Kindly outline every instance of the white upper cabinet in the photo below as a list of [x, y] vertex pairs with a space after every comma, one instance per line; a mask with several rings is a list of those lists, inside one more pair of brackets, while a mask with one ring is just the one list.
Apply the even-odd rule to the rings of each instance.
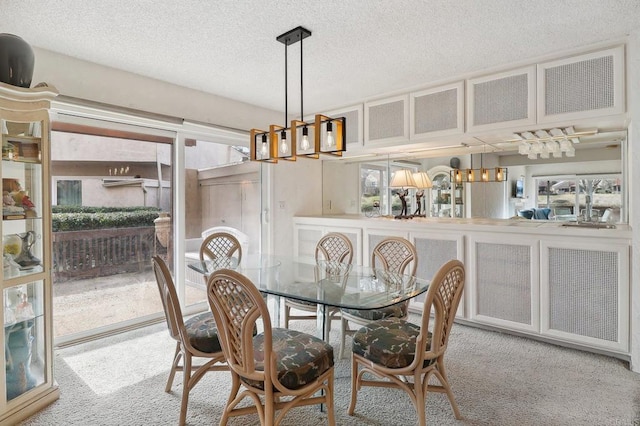
[[464, 133], [464, 80], [452, 84], [410, 93], [410, 139], [415, 139], [453, 135]]
[[356, 105], [327, 112], [323, 114], [333, 118], [345, 117], [346, 121], [346, 146], [347, 152], [356, 150], [363, 147], [364, 138], [363, 137], [363, 104]]
[[538, 94], [537, 110], [538, 122], [543, 123], [603, 116], [623, 113], [625, 109], [624, 68], [624, 45], [605, 50], [539, 64], [537, 70]]
[[535, 80], [536, 66], [532, 65], [527, 67], [467, 80], [467, 99], [466, 103], [467, 115], [467, 131], [472, 132], [535, 124], [536, 120]]
[[[625, 88], [625, 46], [621, 45], [589, 53], [579, 52], [575, 56], [535, 63], [505, 71], [471, 77], [465, 80], [368, 102], [354, 107], [328, 113], [332, 116], [343, 114], [347, 117], [347, 147], [385, 147], [410, 143], [436, 142], [465, 135], [471, 138], [487, 134], [521, 131], [532, 126], [556, 125], [574, 125], [576, 121], [584, 119], [588, 121], [601, 117], [622, 116], [626, 111]], [[364, 126], [355, 128], [348, 122], [361, 123], [347, 113], [364, 120]]]
[[371, 146], [382, 145], [395, 142], [406, 142], [409, 138], [409, 94], [364, 103], [365, 133], [365, 146]]

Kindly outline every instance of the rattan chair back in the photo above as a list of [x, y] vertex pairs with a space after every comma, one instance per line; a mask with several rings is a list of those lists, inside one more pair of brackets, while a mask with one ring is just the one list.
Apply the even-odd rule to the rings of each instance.
[[[218, 232], [210, 235], [203, 240], [200, 249], [200, 260], [227, 258], [236, 260], [238, 265], [240, 263], [242, 256], [242, 248], [240, 243], [234, 235], [226, 232]], [[230, 264], [229, 267], [234, 266]]]
[[161, 298], [168, 328], [170, 336], [175, 340], [181, 342], [186, 340], [188, 345], [188, 339], [185, 339], [186, 333], [183, 317], [179, 301], [173, 280], [170, 272], [164, 260], [158, 256], [154, 256], [152, 260], [156, 281]]
[[415, 247], [411, 242], [404, 238], [398, 237], [388, 237], [379, 242], [374, 248], [372, 252], [371, 266], [375, 269], [381, 269], [390, 272], [415, 276], [417, 268], [417, 261], [418, 255]]
[[325, 235], [319, 240], [316, 246], [315, 255], [316, 261], [322, 260], [339, 262], [348, 264], [352, 263], [353, 255], [353, 246], [350, 240], [344, 234], [332, 232]]
[[[434, 276], [424, 301], [421, 330], [431, 330], [432, 334], [431, 342], [422, 359], [434, 359], [445, 353], [450, 333], [463, 292], [465, 279], [465, 272], [463, 264], [458, 260], [451, 260], [442, 266]], [[417, 345], [417, 348], [425, 348], [426, 345]], [[430, 321], [434, 321], [430, 328]]]

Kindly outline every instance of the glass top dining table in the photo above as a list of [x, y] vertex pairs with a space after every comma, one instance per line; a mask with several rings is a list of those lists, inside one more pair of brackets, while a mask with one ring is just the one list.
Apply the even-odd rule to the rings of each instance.
[[329, 329], [329, 312], [335, 308], [342, 308], [362, 310], [380, 309], [406, 301], [428, 290], [430, 281], [410, 276], [364, 266], [299, 258], [255, 254], [243, 256], [239, 264], [235, 258], [221, 258], [190, 263], [188, 267], [206, 276], [219, 269], [233, 269], [248, 277], [262, 293], [270, 296], [270, 310], [274, 326], [279, 326], [281, 316], [280, 298], [283, 297], [305, 302], [315, 303], [317, 307], [317, 334], [328, 341]]

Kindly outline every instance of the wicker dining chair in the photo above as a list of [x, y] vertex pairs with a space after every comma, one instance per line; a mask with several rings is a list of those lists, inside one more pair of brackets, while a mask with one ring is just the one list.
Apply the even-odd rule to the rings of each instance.
[[[457, 260], [451, 260], [445, 264], [436, 272], [425, 298], [420, 326], [399, 318], [389, 318], [372, 322], [356, 332], [353, 338], [352, 354], [351, 399], [347, 414], [353, 415], [357, 400], [357, 393], [363, 386], [389, 387], [401, 389], [408, 393], [416, 410], [420, 426], [426, 426], [425, 404], [428, 391], [446, 393], [456, 419], [462, 418], [449, 383], [445, 369], [444, 358], [451, 330], [464, 287], [465, 273], [463, 264]], [[433, 375], [441, 384], [428, 383]], [[365, 373], [374, 375], [377, 379], [364, 378]], [[433, 314], [433, 323], [430, 328], [431, 314]]]
[[[176, 342], [176, 348], [170, 373], [164, 392], [170, 392], [176, 371], [183, 371], [182, 397], [179, 420], [180, 425], [185, 425], [189, 393], [207, 371], [229, 371], [218, 337], [218, 331], [211, 311], [203, 313], [184, 321], [179, 301], [171, 274], [164, 260], [157, 255], [152, 258], [154, 271], [164, 310], [169, 334]], [[193, 365], [193, 358], [207, 359], [203, 364]]]
[[[326, 342], [309, 334], [282, 328], [272, 328], [267, 306], [261, 294], [247, 277], [233, 270], [217, 270], [209, 277], [207, 289], [208, 299], [219, 329], [221, 345], [232, 375], [232, 388], [219, 425], [226, 425], [229, 417], [258, 413], [261, 425], [279, 425], [289, 410], [296, 407], [313, 404], [326, 404], [327, 415], [329, 425], [335, 425], [333, 397], [334, 391], [334, 363], [333, 348]], [[252, 331], [258, 322], [262, 323], [263, 332], [252, 338]], [[246, 397], [253, 401], [252, 405], [240, 404]], [[244, 389], [240, 392], [241, 385]]]
[[[220, 269], [225, 268], [234, 269], [239, 265], [242, 258], [242, 247], [238, 239], [230, 233], [226, 232], [217, 232], [209, 235], [202, 242], [199, 253], [200, 261], [211, 260], [221, 262], [216, 265], [216, 269]], [[206, 285], [208, 277], [206, 274], [204, 280]]]
[[[379, 269], [383, 271], [397, 274], [415, 276], [417, 268], [417, 252], [415, 247], [411, 242], [404, 238], [398, 237], [387, 237], [378, 243], [373, 249], [371, 261], [371, 266], [374, 270]], [[408, 314], [408, 300], [391, 306], [386, 308], [369, 310], [341, 309], [341, 343], [339, 353], [339, 358], [343, 357], [346, 340], [346, 335], [352, 335], [356, 330], [349, 330], [349, 321], [361, 326], [368, 324], [370, 321], [391, 317], [406, 318]]]
[[[317, 242], [315, 252], [315, 258], [317, 267], [323, 267], [323, 265], [330, 265], [334, 262], [345, 264], [351, 264], [353, 257], [353, 246], [348, 237], [343, 234], [333, 232], [325, 235]], [[289, 320], [316, 320], [317, 304], [310, 302], [305, 302], [292, 299], [286, 297], [284, 307], [284, 327], [289, 329]], [[340, 309], [333, 309], [329, 314], [328, 330], [332, 319], [336, 319], [335, 318]], [[305, 315], [291, 315], [291, 308], [301, 311], [312, 313]]]

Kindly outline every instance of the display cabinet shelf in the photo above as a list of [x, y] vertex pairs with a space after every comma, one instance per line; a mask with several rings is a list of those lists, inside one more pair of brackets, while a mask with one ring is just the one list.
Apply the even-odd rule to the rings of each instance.
[[456, 184], [451, 182], [451, 168], [447, 166], [437, 166], [428, 171], [428, 173], [432, 181], [432, 185], [430, 200], [430, 208], [427, 214], [432, 217], [456, 217], [460, 218], [464, 217], [465, 212], [464, 205], [464, 188], [462, 184]]
[[20, 88], [0, 83], [0, 127], [2, 135], [2, 158], [1, 165], [3, 210], [1, 223], [3, 256], [2, 283], [3, 302], [1, 306], [4, 326], [0, 335], [4, 342], [3, 358], [6, 369], [0, 369], [0, 425], [12, 425], [31, 415], [58, 398], [59, 392], [53, 376], [52, 290], [51, 223], [51, 182], [49, 168], [49, 108], [50, 102], [57, 94], [54, 88], [44, 86], [32, 89]]

